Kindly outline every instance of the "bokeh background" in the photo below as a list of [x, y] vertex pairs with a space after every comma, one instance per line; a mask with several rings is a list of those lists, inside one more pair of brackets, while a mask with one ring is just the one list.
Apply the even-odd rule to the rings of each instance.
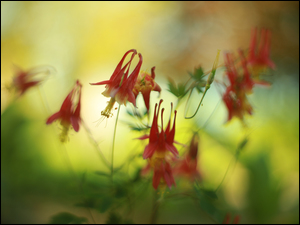
[[[276, 65], [276, 71], [269, 71], [266, 77], [273, 85], [269, 88], [256, 87], [249, 99], [255, 110], [254, 115], [246, 118], [247, 128], [243, 127], [238, 119], [226, 124], [227, 113], [217, 87], [213, 86], [209, 91], [197, 116], [191, 121], [183, 120], [184, 106], [178, 108], [176, 140], [187, 144], [192, 136], [192, 130], [202, 126], [212, 116], [204, 129], [200, 130], [199, 157], [199, 167], [208, 186], [217, 187], [223, 177], [238, 144], [247, 135], [249, 141], [235, 166], [229, 173], [220, 191], [222, 207], [241, 216], [241, 223], [299, 223], [299, 2], [134, 2], [43, 2], [1, 1], [1, 219], [1, 223], [49, 223], [51, 216], [61, 212], [68, 212], [88, 218], [88, 214], [84, 209], [74, 206], [79, 195], [63, 155], [64, 150], [58, 140], [59, 124], [46, 126], [45, 122], [48, 116], [59, 110], [62, 102], [78, 78], [83, 83], [82, 98], [82, 116], [106, 157], [110, 157], [115, 115], [97, 126], [95, 122], [99, 119], [108, 99], [101, 95], [104, 86], [90, 86], [89, 82], [98, 82], [109, 78], [124, 53], [133, 47], [144, 56], [142, 70], [150, 71], [151, 67], [156, 66], [156, 81], [162, 88], [163, 105], [169, 113], [171, 101], [175, 102], [176, 98], [167, 91], [167, 81], [170, 77], [176, 82], [187, 81], [189, 71], [193, 71], [194, 67], [200, 65], [210, 70], [218, 49], [222, 51], [220, 65], [223, 60], [222, 54], [227, 51], [236, 52], [238, 48], [248, 49], [252, 27], [267, 28], [272, 31], [271, 56]], [[94, 174], [95, 170], [106, 171], [85, 132], [83, 128], [77, 133], [70, 133], [70, 142], [64, 147], [77, 174], [85, 172], [90, 180], [99, 179]], [[17, 99], [3, 87], [12, 82], [14, 63], [25, 70], [41, 65], [52, 65], [57, 71], [38, 88], [33, 88]], [[132, 139], [141, 135], [137, 132], [130, 132], [127, 122], [131, 120], [122, 107], [116, 137], [115, 164], [120, 165], [133, 152], [142, 152], [147, 143]], [[161, 207], [157, 221], [161, 223], [197, 223], [212, 222], [199, 213], [191, 202], [183, 200], [169, 203]], [[149, 223], [151, 200], [147, 194], [152, 189], [149, 183], [131, 219], [137, 223]], [[99, 224], [105, 222], [107, 214], [94, 212], [96, 220]], [[156, 92], [151, 97], [151, 107], [160, 100]], [[191, 106], [197, 105], [200, 97], [194, 94]], [[222, 67], [217, 72], [216, 79], [222, 80]], [[146, 164], [143, 160], [138, 161], [132, 169]], [[138, 101], [143, 105], [140, 95]]]

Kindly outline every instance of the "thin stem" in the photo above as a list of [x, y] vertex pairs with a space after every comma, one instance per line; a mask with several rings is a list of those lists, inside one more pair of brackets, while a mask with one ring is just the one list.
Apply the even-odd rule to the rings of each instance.
[[117, 110], [117, 115], [114, 129], [113, 140], [112, 147], [111, 162], [111, 178], [113, 184], [113, 180], [114, 166], [113, 168], [114, 164], [114, 152], [115, 142], [116, 132], [117, 126], [119, 115], [121, 105], [119, 103], [118, 112]]
[[[204, 92], [201, 99], [195, 112], [192, 116], [186, 116], [187, 112], [187, 105], [188, 101], [187, 102], [185, 106], [185, 116], [184, 114], [185, 119], [190, 119], [194, 117], [197, 113], [200, 107], [205, 96], [207, 91], [210, 87], [210, 85], [206, 85], [205, 88]], [[188, 99], [189, 100], [193, 89], [191, 89], [190, 94], [188, 98]]]
[[87, 126], [83, 120], [81, 120], [81, 123], [87, 133], [88, 136], [91, 144], [95, 147], [95, 149], [101, 160], [107, 168], [110, 168], [110, 164], [109, 163], [103, 154], [97, 142], [94, 138], [90, 130]]
[[230, 162], [228, 166], [226, 171], [222, 180], [216, 189], [215, 192], [217, 192], [220, 187], [221, 187], [229, 171], [230, 167], [233, 161], [235, 164], [236, 160], [236, 158], [234, 155]]
[[156, 223], [157, 215], [159, 204], [160, 202], [158, 200], [158, 195], [157, 191], [154, 190], [153, 200], [152, 211], [150, 219], [150, 224], [154, 224]]

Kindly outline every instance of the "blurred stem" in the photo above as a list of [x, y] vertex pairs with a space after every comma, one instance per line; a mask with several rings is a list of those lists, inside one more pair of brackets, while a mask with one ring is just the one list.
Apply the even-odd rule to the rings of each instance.
[[111, 163], [111, 178], [113, 184], [113, 180], [114, 166], [114, 152], [115, 142], [116, 132], [118, 120], [119, 116], [120, 110], [121, 105], [119, 104], [118, 110], [117, 114], [116, 119], [114, 130], [113, 139], [112, 148]]
[[[79, 190], [84, 196], [84, 193], [81, 180], [80, 180], [76, 174], [74, 169], [73, 167], [70, 159], [65, 145], [63, 144], [62, 144], [64, 151], [63, 150], [64, 154], [64, 158], [68, 168], [71, 173], [73, 177], [76, 181], [78, 184]], [[86, 207], [87, 210], [91, 217], [94, 224], [97, 224], [93, 216], [90, 208], [88, 207]]]
[[96, 151], [99, 156], [101, 160], [107, 168], [110, 168], [110, 164], [109, 163], [103, 154], [97, 142], [94, 138], [90, 130], [86, 125], [82, 119], [81, 122], [81, 123], [87, 133], [91, 144], [95, 147]]
[[228, 166], [223, 178], [221, 182], [216, 189], [215, 192], [219, 191], [218, 190], [222, 185], [228, 173], [232, 163], [234, 163], [234, 165], [235, 165], [237, 158], [234, 156], [233, 156]]
[[150, 220], [150, 224], [154, 224], [156, 223], [157, 215], [158, 210], [160, 202], [158, 200], [158, 194], [156, 190], [154, 190], [153, 199], [152, 211]]

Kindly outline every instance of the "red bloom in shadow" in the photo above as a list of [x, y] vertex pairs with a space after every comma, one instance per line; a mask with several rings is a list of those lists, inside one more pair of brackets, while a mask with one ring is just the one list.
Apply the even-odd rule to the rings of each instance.
[[177, 163], [175, 159], [176, 164], [173, 171], [175, 176], [177, 175], [186, 177], [193, 181], [196, 179], [200, 179], [201, 181], [201, 176], [198, 170], [197, 169], [197, 164], [198, 160], [197, 158], [198, 152], [199, 134], [195, 133], [192, 138], [188, 151], [183, 157], [183, 159], [177, 161]]
[[73, 128], [77, 133], [79, 130], [79, 125], [81, 120], [80, 116], [81, 102], [81, 92], [82, 84], [77, 80], [75, 85], [71, 92], [68, 94], [63, 103], [59, 111], [55, 113], [47, 119], [47, 120], [46, 124], [50, 124], [56, 120], [60, 120], [62, 125], [63, 129], [62, 133], [60, 137], [63, 143], [66, 139], [67, 133], [70, 127], [71, 124]]
[[171, 117], [165, 131], [163, 129], [163, 117], [164, 107], [161, 111], [161, 130], [159, 133], [158, 124], [158, 117], [161, 104], [163, 100], [160, 100], [159, 105], [157, 111], [157, 103], [155, 106], [153, 121], [150, 132], [150, 135], [145, 135], [139, 139], [143, 140], [149, 138], [149, 143], [146, 147], [143, 154], [143, 158], [146, 159], [153, 156], [154, 152], [155, 154], [155, 158], [161, 158], [161, 159], [165, 158], [166, 154], [170, 151], [174, 156], [178, 156], [178, 152], [174, 145], [175, 141], [174, 142], [175, 130], [175, 123], [177, 111], [175, 110], [174, 120], [172, 129], [170, 129]]
[[12, 87], [14, 87], [20, 95], [22, 95], [30, 88], [38, 85], [45, 79], [47, 75], [49, 75], [54, 68], [47, 66], [42, 66], [33, 68], [27, 71], [24, 71], [17, 66], [15, 66], [16, 75], [13, 79]]
[[[108, 105], [105, 110], [101, 112], [102, 115], [108, 117], [111, 115], [111, 110], [116, 100], [120, 105], [122, 104], [126, 105], [127, 101], [131, 102], [136, 107], [136, 99], [133, 90], [135, 84], [143, 61], [142, 55], [139, 52], [139, 61], [137, 65], [130, 75], [128, 76], [131, 63], [134, 57], [137, 53], [135, 49], [131, 49], [125, 53], [109, 80], [102, 81], [97, 83], [89, 83], [92, 85], [106, 85], [105, 90], [102, 94], [107, 97], [112, 97]], [[123, 66], [124, 61], [126, 57], [129, 53], [132, 53], [129, 61]]]
[[[229, 224], [231, 215], [229, 214], [231, 213], [227, 213], [222, 223], [223, 224]], [[233, 220], [232, 224], [238, 224], [240, 219], [240, 216], [238, 215], [236, 215]]]
[[160, 86], [154, 81], [155, 77], [155, 67], [152, 67], [151, 71], [151, 75], [145, 72], [140, 72], [134, 87], [133, 92], [136, 98], [140, 91], [142, 93], [145, 104], [148, 112], [149, 112], [150, 104], [150, 95], [151, 91], [156, 91], [160, 92], [161, 90]]

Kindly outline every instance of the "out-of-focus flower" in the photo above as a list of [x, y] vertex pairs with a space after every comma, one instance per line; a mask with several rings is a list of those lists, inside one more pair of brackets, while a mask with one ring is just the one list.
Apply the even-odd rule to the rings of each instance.
[[[130, 75], [128, 76], [131, 63], [134, 57], [137, 53], [135, 49], [131, 49], [125, 53], [109, 80], [102, 81], [97, 83], [89, 83], [92, 85], [106, 85], [105, 90], [102, 94], [107, 97], [112, 97], [108, 105], [105, 110], [101, 112], [101, 116], [102, 115], [108, 118], [111, 114], [112, 116], [111, 111], [116, 100], [120, 105], [122, 104], [126, 105], [127, 101], [131, 102], [135, 107], [136, 103], [136, 99], [133, 92], [133, 88], [136, 82], [143, 60], [142, 56], [139, 52], [139, 61], [137, 65]], [[124, 61], [126, 57], [129, 53], [132, 53], [129, 61], [123, 66]]]
[[[233, 54], [229, 53], [226, 53], [225, 58], [226, 74], [229, 80], [230, 84], [226, 89], [225, 93], [224, 93], [222, 98], [228, 110], [228, 122], [235, 116], [239, 118], [243, 121], [244, 114], [252, 114], [252, 108], [246, 97], [246, 93], [251, 93], [254, 83], [251, 78], [249, 72], [245, 66], [242, 67], [243, 72], [239, 73], [234, 64]], [[242, 58], [242, 65], [243, 63], [244, 58]], [[242, 57], [243, 56], [241, 51], [240, 53]]]
[[177, 175], [186, 177], [193, 181], [196, 179], [201, 179], [201, 175], [197, 169], [197, 164], [198, 160], [197, 158], [198, 152], [199, 134], [195, 133], [192, 138], [188, 151], [183, 157], [183, 159], [176, 161], [175, 159], [176, 164], [173, 170], [174, 171], [174, 175], [177, 176]]
[[145, 148], [143, 155], [143, 158], [146, 159], [150, 157], [160, 158], [161, 159], [165, 158], [166, 154], [170, 151], [174, 156], [178, 156], [178, 152], [174, 145], [175, 127], [175, 123], [177, 111], [175, 109], [174, 116], [174, 120], [172, 129], [170, 129], [171, 117], [165, 131], [163, 129], [163, 117], [164, 107], [161, 111], [161, 130], [159, 133], [158, 124], [158, 117], [160, 109], [161, 104], [163, 100], [160, 100], [159, 105], [157, 111], [157, 103], [155, 106], [153, 121], [150, 132], [150, 135], [143, 135], [145, 136], [138, 138], [142, 140], [149, 138], [149, 143]]
[[[231, 213], [227, 213], [225, 216], [224, 220], [223, 220], [222, 224], [229, 224], [231, 215], [229, 214]], [[236, 215], [233, 220], [232, 224], [238, 224], [240, 219], [240, 216], [238, 215]]]
[[235, 116], [239, 118], [243, 121], [244, 115], [248, 113], [249, 114], [251, 115], [252, 113], [252, 108], [246, 97], [245, 93], [241, 92], [239, 93], [235, 88], [234, 90], [233, 86], [228, 86], [222, 98], [228, 110], [228, 117], [227, 121], [229, 121]]
[[12, 85], [8, 88], [15, 88], [19, 95], [23, 95], [29, 88], [39, 85], [42, 81], [44, 81], [47, 76], [53, 71], [55, 71], [56, 70], [52, 67], [48, 66], [41, 66], [33, 68], [27, 71], [22, 70], [22, 69], [17, 66], [15, 66], [15, 76], [13, 79]]
[[161, 90], [160, 86], [154, 81], [155, 77], [155, 67], [152, 67], [151, 71], [151, 75], [146, 72], [140, 72], [133, 89], [133, 94], [134, 92], [135, 97], [137, 97], [138, 93], [141, 92], [143, 96], [144, 101], [148, 112], [149, 112], [150, 104], [150, 92], [152, 91], [156, 91], [160, 92]]
[[268, 68], [275, 69], [275, 65], [271, 60], [269, 56], [270, 51], [270, 47], [271, 31], [267, 29], [261, 29], [260, 42], [258, 46], [257, 39], [257, 28], [255, 28], [252, 32], [250, 44], [249, 49], [248, 63], [251, 67], [254, 75], [258, 75], [260, 71], [266, 68]]
[[68, 94], [63, 103], [59, 111], [55, 113], [47, 119], [46, 124], [50, 124], [54, 121], [56, 120], [60, 120], [60, 124], [61, 124], [63, 129], [59, 139], [64, 143], [67, 139], [67, 135], [68, 131], [71, 125], [75, 131], [78, 132], [79, 130], [79, 124], [81, 120], [80, 116], [81, 102], [81, 92], [82, 84], [77, 80], [75, 85], [71, 92]]

